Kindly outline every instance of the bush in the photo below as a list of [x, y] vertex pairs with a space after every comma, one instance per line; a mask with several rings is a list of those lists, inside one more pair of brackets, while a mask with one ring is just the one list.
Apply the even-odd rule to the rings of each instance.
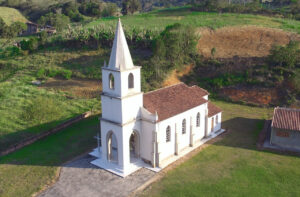
[[286, 46], [273, 46], [268, 57], [268, 63], [270, 67], [275, 67], [277, 66], [290, 68], [294, 68], [296, 64], [299, 59], [300, 53], [299, 48], [299, 44], [298, 42], [290, 41], [290, 43]]
[[44, 78], [46, 73], [45, 69], [43, 68], [41, 68], [41, 70], [40, 68], [36, 74], [36, 77], [39, 78]]
[[63, 70], [60, 72], [62, 76], [66, 79], [71, 79], [72, 73], [72, 71], [68, 70]]
[[22, 51], [23, 50], [27, 50], [31, 52], [36, 50], [37, 49], [39, 45], [38, 40], [36, 37], [32, 37], [34, 38], [30, 38], [29, 40], [22, 40], [20, 43]]
[[54, 27], [58, 30], [56, 31], [61, 31], [65, 28], [66, 28], [67, 26], [70, 22], [70, 18], [67, 16], [63, 14], [62, 14], [49, 13], [44, 16], [41, 16], [39, 20], [38, 21], [39, 24], [44, 26], [45, 25], [49, 25]]
[[58, 75], [59, 73], [59, 71], [55, 69], [49, 69], [47, 73], [48, 76], [50, 77], [54, 77]]
[[0, 57], [3, 58], [17, 56], [21, 54], [22, 54], [20, 49], [18, 47], [12, 46], [14, 47], [7, 47], [5, 50], [1, 51], [0, 52]]

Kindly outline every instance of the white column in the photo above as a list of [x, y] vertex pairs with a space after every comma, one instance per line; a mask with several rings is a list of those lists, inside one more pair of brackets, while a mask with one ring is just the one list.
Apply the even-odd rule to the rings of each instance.
[[194, 138], [193, 123], [193, 119], [191, 115], [190, 120], [190, 146], [193, 147], [194, 143]]
[[176, 122], [175, 125], [175, 155], [178, 155], [179, 153], [179, 141], [178, 126]]

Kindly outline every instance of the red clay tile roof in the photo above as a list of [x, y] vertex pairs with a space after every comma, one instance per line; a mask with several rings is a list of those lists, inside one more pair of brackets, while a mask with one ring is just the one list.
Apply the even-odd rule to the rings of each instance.
[[193, 108], [207, 102], [208, 101], [202, 97], [208, 95], [208, 93], [205, 89], [198, 88], [195, 86], [190, 87], [183, 83], [180, 83], [175, 85], [160, 89], [150, 92], [143, 94], [143, 100], [144, 106], [149, 112], [153, 113], [157, 112], [158, 116], [158, 122]]
[[300, 109], [284, 108], [276, 107], [274, 110], [273, 120], [272, 123], [272, 127], [283, 129], [291, 130], [300, 131]]
[[208, 117], [210, 117], [219, 113], [222, 112], [222, 109], [216, 106], [210, 102], [208, 102]]

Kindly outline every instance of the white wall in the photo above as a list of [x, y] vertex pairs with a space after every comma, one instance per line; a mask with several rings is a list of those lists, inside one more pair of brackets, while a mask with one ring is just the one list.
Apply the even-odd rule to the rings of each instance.
[[[103, 92], [105, 92], [118, 97], [122, 97], [136, 93], [141, 92], [141, 88], [140, 67], [135, 67], [135, 68], [123, 71], [118, 71], [112, 70], [105, 68], [102, 69], [102, 80]], [[134, 78], [134, 88], [128, 88], [128, 77], [130, 73], [132, 73]], [[114, 89], [110, 89], [109, 86], [109, 75], [113, 73], [114, 79]]]
[[116, 98], [111, 97], [103, 95], [101, 97], [102, 114], [102, 118], [113, 121], [119, 123], [123, 122], [122, 121], [122, 112], [121, 114], [122, 105], [121, 100]]
[[122, 123], [125, 123], [132, 120], [138, 118], [136, 117], [140, 117], [140, 109], [143, 105], [143, 95], [141, 92], [140, 94], [124, 98], [121, 101], [121, 111], [119, 107], [119, 114], [120, 112], [122, 113]]
[[[192, 122], [194, 137], [194, 142], [204, 137], [205, 133], [205, 110], [208, 104], [204, 103], [206, 104], [201, 105], [182, 113], [162, 121], [158, 123], [158, 129], [159, 147], [160, 157], [160, 161], [166, 158], [175, 154], [175, 127], [177, 128], [178, 136], [179, 147], [179, 151], [186, 147], [187, 147], [191, 144], [190, 137], [190, 127], [191, 119], [192, 117]], [[171, 129], [171, 141], [166, 143], [166, 129], [169, 125]], [[182, 121], [185, 117], [186, 121], [186, 133], [182, 135]], [[198, 111], [201, 114], [200, 119], [200, 127], [196, 127], [196, 118]]]
[[[122, 97], [128, 95], [130, 95], [136, 93], [141, 92], [141, 84], [140, 71], [140, 67], [136, 67], [135, 69], [132, 69], [124, 71], [121, 72], [121, 82], [122, 80], [121, 89], [121, 94], [120, 94]], [[132, 73], [134, 77], [134, 88], [128, 88], [128, 77], [130, 73]]]
[[[213, 132], [217, 131], [221, 129], [221, 124], [222, 118], [221, 120], [222, 116], [221, 117], [222, 113], [223, 112], [221, 112], [217, 114], [208, 118], [208, 125], [207, 129], [208, 127], [207, 135], [211, 134], [212, 130], [211, 128], [212, 126], [212, 118], [214, 118], [214, 125]], [[218, 115], [218, 122], [216, 122], [216, 118]]]
[[[119, 123], [125, 123], [133, 120], [140, 116], [139, 112], [141, 107], [143, 106], [143, 96], [141, 92], [140, 93], [141, 88], [140, 75], [140, 67], [136, 67], [133, 69], [127, 70], [122, 72], [110, 70], [105, 68], [102, 69], [102, 74], [103, 90], [104, 94], [101, 96], [102, 114], [102, 118], [109, 120]], [[134, 88], [128, 88], [128, 77], [131, 72], [134, 77]], [[109, 89], [109, 77], [110, 73], [114, 75], [114, 89]]]
[[[102, 86], [103, 92], [108, 93], [117, 97], [120, 97], [121, 95], [121, 77], [120, 72], [116, 71], [108, 70], [104, 68], [102, 70]], [[109, 74], [113, 74], [114, 78], [114, 89], [110, 89], [109, 86]]]

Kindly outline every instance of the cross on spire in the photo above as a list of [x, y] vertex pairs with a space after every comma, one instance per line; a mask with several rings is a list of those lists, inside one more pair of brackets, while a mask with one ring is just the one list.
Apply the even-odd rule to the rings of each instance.
[[130, 52], [128, 47], [123, 29], [121, 23], [120, 18], [119, 18], [116, 29], [115, 37], [113, 43], [113, 45], [111, 53], [109, 62], [108, 67], [109, 68], [117, 70], [123, 70], [130, 69], [134, 67]]

